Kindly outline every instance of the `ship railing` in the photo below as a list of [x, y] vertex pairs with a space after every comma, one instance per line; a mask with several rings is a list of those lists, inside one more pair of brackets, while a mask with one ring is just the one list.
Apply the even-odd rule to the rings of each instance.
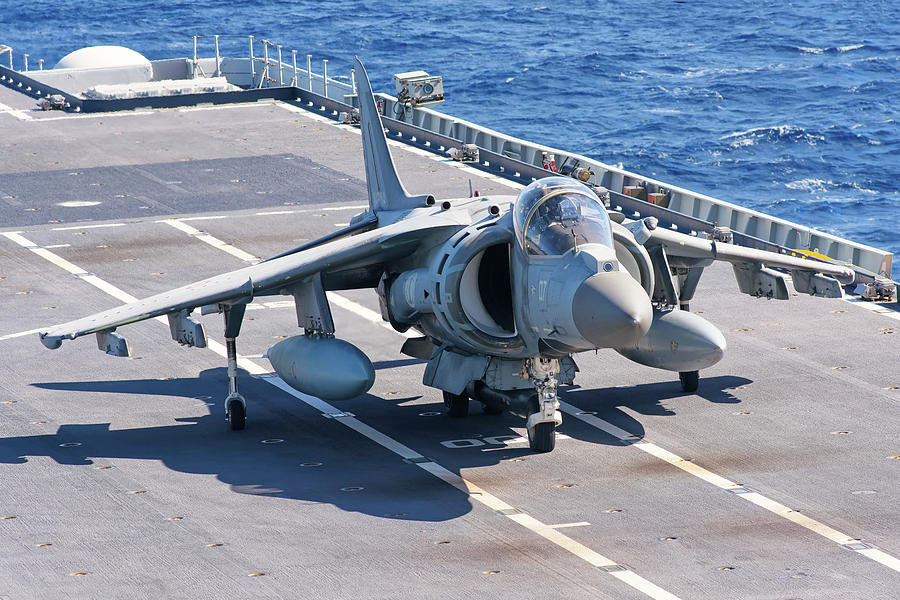
[[[518, 165], [527, 164], [546, 177], [548, 169], [570, 175], [578, 168], [586, 183], [608, 189], [627, 198], [634, 196], [634, 206], [644, 206], [645, 212], [654, 210], [655, 205], [646, 201], [650, 198], [657, 199], [661, 207], [703, 222], [714, 224], [779, 247], [824, 255], [886, 277], [891, 276], [892, 254], [876, 248], [841, 238], [837, 236], [654, 179], [587, 157], [517, 138], [423, 107], [411, 107], [386, 94], [377, 94], [383, 105], [383, 115], [458, 141], [462, 144], [474, 144], [480, 148], [480, 163], [489, 163], [487, 156], [494, 157], [494, 164], [483, 165], [496, 168], [506, 158]], [[554, 158], [552, 166], [547, 157]]]

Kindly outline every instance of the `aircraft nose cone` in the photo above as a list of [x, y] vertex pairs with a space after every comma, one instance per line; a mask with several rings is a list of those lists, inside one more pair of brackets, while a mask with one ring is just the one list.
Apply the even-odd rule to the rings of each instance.
[[642, 286], [626, 272], [613, 272], [594, 275], [585, 280], [578, 288], [573, 298], [572, 312], [575, 324], [582, 337], [597, 348], [614, 348], [633, 345], [648, 332], [652, 321], [652, 309], [650, 301]]

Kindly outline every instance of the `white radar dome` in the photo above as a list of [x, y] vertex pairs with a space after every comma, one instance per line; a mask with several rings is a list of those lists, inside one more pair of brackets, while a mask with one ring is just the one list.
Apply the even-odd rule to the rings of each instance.
[[149, 60], [139, 53], [126, 47], [118, 46], [91, 46], [74, 51], [65, 56], [55, 65], [54, 69], [91, 69], [117, 67], [143, 67], [152, 71], [152, 66]]

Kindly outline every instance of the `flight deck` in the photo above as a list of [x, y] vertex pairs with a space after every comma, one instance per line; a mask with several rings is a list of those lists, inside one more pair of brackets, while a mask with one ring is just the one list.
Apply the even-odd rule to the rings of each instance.
[[[299, 333], [292, 300], [262, 297], [249, 304], [241, 338], [240, 383], [251, 406], [245, 431], [230, 431], [223, 414], [226, 378], [221, 316], [200, 316], [211, 338], [208, 349], [186, 349], [171, 342], [167, 323], [152, 320], [127, 326], [135, 356], [118, 359], [96, 351], [93, 339], [72, 341], [51, 353], [40, 344], [35, 330], [244, 266], [338, 230], [367, 206], [359, 130], [284, 101], [84, 114], [34, 111], [32, 99], [0, 86], [2, 134], [0, 172], [0, 342], [7, 364], [0, 375], [0, 598], [638, 598], [893, 599], [900, 587], [899, 450], [898, 305], [794, 295], [787, 302], [742, 296], [727, 265], [707, 268], [690, 308], [722, 329], [729, 347], [722, 362], [704, 371], [697, 394], [684, 393], [672, 373], [640, 366], [611, 351], [577, 354], [578, 377], [560, 393], [565, 419], [553, 453], [531, 453], [520, 418], [472, 411], [466, 419], [448, 419], [439, 392], [422, 384], [424, 362], [399, 353], [404, 337], [382, 321], [372, 290], [329, 293], [338, 336], [357, 345], [372, 359], [378, 375], [369, 394], [332, 404], [296, 392], [279, 380], [262, 354], [279, 339]], [[515, 195], [522, 186], [426, 150], [394, 142], [391, 146], [400, 175], [411, 193], [465, 198], [471, 186], [482, 196]]]

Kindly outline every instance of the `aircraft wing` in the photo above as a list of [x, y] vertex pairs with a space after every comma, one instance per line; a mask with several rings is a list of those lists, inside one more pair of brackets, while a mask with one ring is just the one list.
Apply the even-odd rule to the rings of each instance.
[[853, 283], [854, 271], [840, 264], [802, 258], [693, 236], [658, 227], [649, 231], [649, 237], [644, 244], [648, 249], [662, 247], [670, 261], [678, 263], [678, 258], [699, 261], [719, 260], [732, 263], [740, 290], [751, 295], [782, 299], [789, 298], [784, 275], [772, 269], [782, 269], [791, 271], [794, 286], [798, 292], [827, 297], [843, 297], [842, 285]]
[[58, 348], [63, 340], [76, 338], [88, 334], [109, 332], [120, 326], [163, 315], [187, 311], [206, 305], [247, 303], [256, 295], [291, 294], [290, 289], [309, 277], [374, 266], [413, 253], [425, 239], [454, 224], [448, 219], [433, 214], [402, 221], [380, 228], [338, 239], [298, 252], [209, 278], [162, 293], [43, 330], [39, 334], [42, 342], [49, 348]]

